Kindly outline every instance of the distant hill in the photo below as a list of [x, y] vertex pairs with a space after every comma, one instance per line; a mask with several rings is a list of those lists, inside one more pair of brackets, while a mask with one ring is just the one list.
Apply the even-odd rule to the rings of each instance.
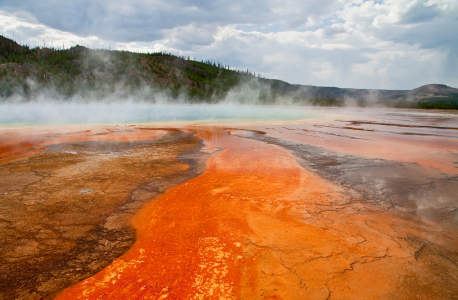
[[169, 53], [133, 53], [126, 51], [92, 50], [79, 45], [66, 50], [22, 46], [0, 35], [0, 101], [28, 101], [37, 99], [78, 100], [100, 100], [135, 99], [155, 102], [170, 101], [197, 103], [214, 103], [225, 101], [259, 104], [286, 104], [332, 106], [357, 105], [361, 106], [384, 105], [395, 107], [444, 108], [458, 109], [458, 89], [439, 84], [426, 85], [412, 90], [376, 90], [294, 85], [282, 81], [256, 77], [256, 74], [249, 71], [234, 70], [220, 63], [209, 61], [194, 61], [187, 57], [174, 56]]
[[336, 88], [338, 87], [322, 87], [302, 85], [292, 85], [285, 82], [275, 80], [261, 79], [270, 85], [272, 91], [276, 91], [277, 95], [288, 96], [292, 97], [295, 103], [309, 103], [313, 105], [323, 105], [342, 106], [350, 104], [362, 106], [381, 105], [395, 107], [430, 108], [458, 109], [458, 89], [440, 84], [430, 84], [411, 90], [388, 90], [366, 89]]

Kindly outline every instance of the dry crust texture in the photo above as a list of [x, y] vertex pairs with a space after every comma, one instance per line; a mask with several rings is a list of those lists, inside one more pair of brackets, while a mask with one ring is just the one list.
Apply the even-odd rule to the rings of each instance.
[[9, 155], [0, 166], [1, 185], [2, 285], [3, 299], [38, 299], [42, 298], [73, 299], [456, 299], [458, 294], [458, 207], [456, 202], [458, 149], [455, 118], [416, 119], [407, 115], [385, 116], [370, 122], [354, 119], [279, 125], [246, 125], [235, 128], [220, 126], [197, 126], [178, 129], [149, 130], [135, 127], [121, 129], [142, 135], [153, 132], [156, 136], [58, 143], [53, 143], [36, 134], [42, 141], [35, 144], [46, 149], [37, 153], [25, 154], [23, 147]]
[[[113, 128], [91, 130], [50, 133], [46, 130], [29, 132], [25, 130], [18, 131], [21, 136], [31, 136], [28, 147], [45, 149], [36, 154], [23, 147], [3, 147], [9, 149], [0, 165], [0, 237], [0, 269], [0, 299], [33, 299], [52, 298], [59, 290], [98, 272], [131, 247], [135, 240], [135, 232], [128, 221], [141, 206], [169, 188], [195, 176], [204, 169], [204, 155], [196, 155], [201, 145], [200, 140], [191, 134], [176, 130], [123, 129]], [[9, 141], [8, 134], [1, 140], [5, 143]]]

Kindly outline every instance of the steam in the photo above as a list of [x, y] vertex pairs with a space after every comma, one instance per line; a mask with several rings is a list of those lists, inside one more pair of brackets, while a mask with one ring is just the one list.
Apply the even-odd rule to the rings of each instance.
[[[33, 97], [26, 97], [18, 93], [0, 103], [0, 125], [23, 124], [41, 124], [45, 125], [68, 124], [117, 124], [183, 122], [240, 122], [291, 121], [315, 118], [323, 114], [310, 106], [298, 105], [298, 99], [302, 99], [307, 91], [303, 89], [294, 92], [287, 96], [273, 92], [270, 85], [256, 77], [230, 90], [224, 98], [212, 99], [213, 104], [192, 104], [194, 100], [184, 91], [174, 97], [169, 90], [143, 85], [134, 90], [118, 84], [113, 90], [106, 86], [94, 91], [88, 91], [83, 89], [72, 97], [64, 97], [53, 89], [40, 89], [40, 85], [32, 80], [28, 81]], [[350, 98], [346, 100], [348, 107], [358, 106]]]
[[290, 121], [314, 118], [318, 116], [320, 112], [314, 112], [306, 109], [298, 110], [291, 107], [275, 107], [246, 105], [242, 106], [227, 103], [215, 105], [165, 104], [155, 104], [130, 100], [132, 101], [106, 102], [45, 102], [5, 103], [0, 106], [0, 125], [8, 125], [29, 124], [34, 125], [38, 124], [45, 125], [74, 124], [118, 124], [184, 122], [190, 123], [215, 122], [222, 122], [226, 123], [235, 122]]
[[[37, 73], [29, 77], [22, 83], [14, 83], [14, 90], [6, 94], [0, 90], [0, 124], [82, 124], [131, 123], [213, 121], [286, 121], [307, 119], [317, 115], [316, 111], [304, 107], [324, 104], [345, 107], [360, 106], [362, 99], [371, 106], [376, 106], [380, 95], [375, 91], [368, 91], [361, 100], [361, 93], [348, 90], [344, 96], [336, 91], [337, 100], [330, 99], [329, 89], [325, 94], [323, 88], [308, 86], [290, 85], [280, 81], [274, 81], [241, 74], [241, 82], [223, 95], [213, 95], [205, 99], [200, 99], [190, 96], [188, 89], [184, 88], [174, 90], [165, 88], [155, 81], [145, 77], [141, 72], [135, 73], [137, 69], [125, 64], [126, 60], [118, 62], [116, 56], [124, 54], [100, 50], [75, 49], [84, 52], [83, 59], [78, 61], [82, 66], [85, 76], [75, 76], [72, 80], [57, 82], [59, 78], [46, 81], [47, 72]], [[2, 67], [2, 72], [15, 72], [28, 67], [10, 63]], [[41, 55], [45, 55], [49, 49], [41, 49]], [[207, 104], [193, 104], [206, 100]], [[265, 106], [274, 105], [274, 109]]]
[[[293, 105], [310, 106], [361, 106], [362, 102], [370, 106], [378, 105], [379, 92], [370, 90], [347, 90], [298, 85], [290, 85], [281, 81], [258, 78], [249, 73], [240, 74], [240, 83], [224, 94], [212, 95], [208, 98], [202, 99], [190, 95], [187, 88], [166, 88], [157, 80], [153, 80], [150, 74], [141, 70], [152, 68], [146, 58], [127, 52], [112, 52], [105, 50], [90, 50], [79, 46], [68, 50], [67, 54], [80, 53], [78, 59], [70, 63], [75, 68], [82, 71], [84, 76], [69, 73], [69, 63], [60, 62], [61, 67], [66, 69], [67, 74], [58, 74], [52, 75], [43, 69], [11, 63], [0, 66], [3, 75], [8, 73], [13, 80], [3, 79], [6, 88], [0, 91], [0, 103], [48, 102], [61, 103], [67, 102], [90, 103], [94, 101], [106, 103], [123, 102], [145, 102], [157, 104], [183, 104], [207, 102], [220, 104], [271, 105], [289, 106]], [[45, 57], [54, 50], [44, 48], [37, 51], [38, 57]], [[182, 62], [179, 58], [175, 58], [179, 66]], [[171, 76], [182, 76], [179, 72]], [[20, 81], [26, 76], [25, 82]], [[166, 85], [171, 86], [169, 81]]]

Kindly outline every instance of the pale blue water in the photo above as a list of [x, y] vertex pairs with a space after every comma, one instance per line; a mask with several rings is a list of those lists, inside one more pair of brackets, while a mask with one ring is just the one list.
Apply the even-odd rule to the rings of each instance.
[[242, 122], [279, 121], [290, 121], [314, 118], [319, 117], [318, 113], [303, 107], [280, 107], [237, 105], [156, 105], [141, 103], [113, 103], [109, 104], [99, 103], [82, 104], [70, 103], [59, 104], [41, 103], [28, 103], [24, 104], [0, 104], [0, 124], [7, 125], [25, 124], [36, 125], [83, 124], [108, 124], [181, 122], [221, 122], [225, 123]]

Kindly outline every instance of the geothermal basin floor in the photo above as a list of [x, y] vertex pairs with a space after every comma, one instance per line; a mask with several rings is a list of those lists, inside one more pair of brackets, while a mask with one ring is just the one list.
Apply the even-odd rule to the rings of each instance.
[[455, 117], [438, 115], [399, 115], [371, 116], [370, 122], [357, 116], [283, 124], [258, 124], [187, 126], [180, 129], [137, 126], [102, 127], [76, 131], [70, 128], [51, 134], [48, 129], [31, 130], [22, 139], [13, 134], [3, 137], [4, 158], [0, 163], [1, 189], [2, 281], [0, 299], [229, 299], [458, 299], [458, 199], [458, 132]]

